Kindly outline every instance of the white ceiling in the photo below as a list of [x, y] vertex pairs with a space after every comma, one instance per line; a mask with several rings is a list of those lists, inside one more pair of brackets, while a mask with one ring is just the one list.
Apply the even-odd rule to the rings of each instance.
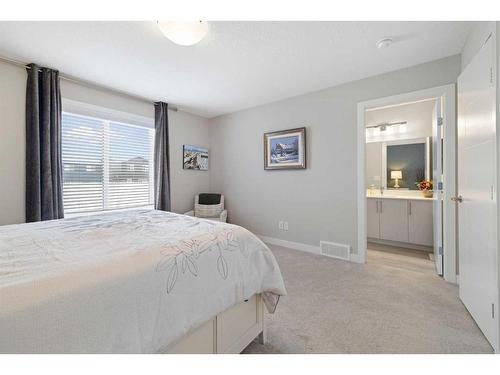
[[[154, 22], [0, 22], [0, 55], [28, 62], [33, 62], [58, 69], [63, 73], [116, 89], [157, 100], [164, 100], [190, 112], [211, 117], [325, 88], [347, 82], [460, 53], [473, 23], [469, 22], [210, 22], [208, 36], [197, 45], [189, 47], [178, 46], [164, 38]], [[396, 42], [389, 48], [378, 50], [374, 43], [384, 37], [392, 37]]]

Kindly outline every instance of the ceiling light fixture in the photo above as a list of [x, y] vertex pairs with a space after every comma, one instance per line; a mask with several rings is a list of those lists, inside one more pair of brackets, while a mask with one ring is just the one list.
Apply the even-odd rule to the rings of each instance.
[[376, 45], [378, 49], [386, 48], [390, 46], [393, 43], [393, 39], [391, 38], [385, 38], [378, 41], [377, 41]]
[[157, 21], [158, 27], [166, 38], [179, 45], [186, 46], [191, 46], [201, 41], [206, 35], [208, 31], [208, 23], [205, 21]]

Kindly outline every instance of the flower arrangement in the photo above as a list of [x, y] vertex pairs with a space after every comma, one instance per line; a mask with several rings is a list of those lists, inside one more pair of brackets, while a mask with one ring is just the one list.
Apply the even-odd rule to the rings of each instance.
[[433, 194], [432, 190], [433, 186], [432, 182], [428, 180], [423, 180], [421, 181], [416, 183], [416, 185], [420, 191], [422, 191], [424, 197], [428, 198], [432, 198]]
[[422, 180], [422, 181], [415, 183], [419, 190], [423, 191], [426, 190], [432, 190], [433, 186], [431, 181], [427, 180]]

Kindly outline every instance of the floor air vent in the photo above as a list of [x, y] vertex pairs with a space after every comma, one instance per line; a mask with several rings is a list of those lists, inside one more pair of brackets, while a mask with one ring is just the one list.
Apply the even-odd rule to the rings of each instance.
[[334, 243], [332, 242], [320, 241], [320, 248], [321, 254], [329, 257], [341, 259], [345, 260], [349, 260], [350, 256], [350, 247], [349, 245]]

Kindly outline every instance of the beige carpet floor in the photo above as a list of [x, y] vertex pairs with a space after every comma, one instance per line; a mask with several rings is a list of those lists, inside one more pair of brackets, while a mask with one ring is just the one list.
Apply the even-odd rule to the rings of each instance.
[[271, 246], [283, 273], [288, 295], [281, 298], [275, 315], [265, 314], [268, 331], [268, 341], [264, 346], [255, 341], [246, 348], [244, 353], [491, 353], [492, 349], [459, 299], [457, 286], [446, 282], [434, 273], [434, 265], [425, 254], [412, 252], [369, 250], [367, 264], [361, 265], [275, 246]]

